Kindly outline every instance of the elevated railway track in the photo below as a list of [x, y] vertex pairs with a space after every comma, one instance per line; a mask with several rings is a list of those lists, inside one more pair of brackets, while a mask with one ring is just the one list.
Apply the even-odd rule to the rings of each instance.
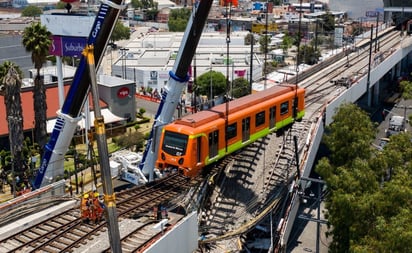
[[[246, 171], [243, 165], [244, 161], [234, 158], [230, 168], [226, 168], [226, 175], [212, 197], [213, 204], [203, 211], [208, 214], [204, 219], [205, 229], [213, 228], [204, 243], [206, 248], [213, 248], [208, 252], [218, 252], [229, 245], [239, 245], [227, 239], [241, 228], [246, 232], [244, 220], [254, 220], [263, 213], [276, 213], [275, 226], [284, 227], [282, 218], [288, 211], [288, 205], [290, 201], [287, 190], [293, 180], [302, 169], [306, 158], [312, 132], [318, 119], [324, 112], [325, 107], [328, 103], [341, 94], [344, 89], [356, 84], [357, 80], [367, 75], [369, 68], [369, 39], [365, 39], [354, 48], [338, 54], [326, 61], [320, 63], [297, 75], [299, 81], [298, 85], [306, 89], [305, 101], [306, 105], [306, 113], [304, 118], [301, 122], [297, 122], [281, 136], [273, 134], [254, 144], [254, 148], [247, 148], [243, 150], [240, 156], [254, 157], [253, 162], [249, 161]], [[400, 47], [401, 40], [398, 32], [390, 28], [379, 33], [379, 51], [372, 50], [371, 68], [377, 65], [392, 53], [396, 48]], [[232, 196], [229, 189], [233, 189], [227, 182], [232, 175], [249, 173], [247, 177], [238, 182], [237, 190], [244, 188], [248, 191], [254, 191], [253, 198], [243, 206], [239, 200]], [[225, 217], [230, 215], [231, 220], [241, 220], [237, 224], [233, 225], [220, 221], [214, 217]], [[273, 203], [277, 203], [271, 209], [264, 209]], [[258, 208], [251, 208], [257, 202], [261, 204]], [[232, 208], [232, 203], [237, 203], [238, 208]], [[297, 79], [296, 78], [286, 81], [290, 83]], [[250, 226], [256, 226], [251, 221]], [[227, 214], [228, 209], [237, 211], [231, 211]], [[200, 231], [204, 231], [200, 225]]]

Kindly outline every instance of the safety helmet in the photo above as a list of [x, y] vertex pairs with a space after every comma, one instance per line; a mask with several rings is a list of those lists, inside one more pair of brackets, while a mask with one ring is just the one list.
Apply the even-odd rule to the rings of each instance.
[[89, 194], [86, 193], [84, 196], [84, 198], [89, 198]]

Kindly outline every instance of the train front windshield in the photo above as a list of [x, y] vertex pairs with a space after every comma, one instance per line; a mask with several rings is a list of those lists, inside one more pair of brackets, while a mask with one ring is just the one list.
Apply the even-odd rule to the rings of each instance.
[[177, 133], [175, 132], [165, 131], [162, 148], [164, 152], [168, 153], [168, 154], [176, 156], [180, 156], [185, 155], [187, 147], [188, 139], [188, 135]]

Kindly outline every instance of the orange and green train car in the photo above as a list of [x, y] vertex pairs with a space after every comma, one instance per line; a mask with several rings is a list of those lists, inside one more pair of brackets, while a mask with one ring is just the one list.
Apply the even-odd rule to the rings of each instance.
[[[186, 116], [163, 127], [156, 167], [161, 170], [177, 169], [185, 175], [190, 177], [195, 176], [205, 167], [259, 139], [269, 134], [290, 125], [295, 121], [303, 118], [305, 111], [305, 90], [294, 85], [282, 84], [229, 102], [228, 109], [226, 104], [221, 104], [206, 110]], [[225, 116], [228, 110], [228, 117]], [[227, 130], [225, 131], [227, 121]]]

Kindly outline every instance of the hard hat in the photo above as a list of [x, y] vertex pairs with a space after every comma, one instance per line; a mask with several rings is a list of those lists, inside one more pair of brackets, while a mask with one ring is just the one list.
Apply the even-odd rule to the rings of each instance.
[[89, 194], [85, 194], [84, 197], [85, 198], [89, 198]]
[[97, 192], [93, 195], [96, 197], [100, 196], [99, 195], [99, 193]]

